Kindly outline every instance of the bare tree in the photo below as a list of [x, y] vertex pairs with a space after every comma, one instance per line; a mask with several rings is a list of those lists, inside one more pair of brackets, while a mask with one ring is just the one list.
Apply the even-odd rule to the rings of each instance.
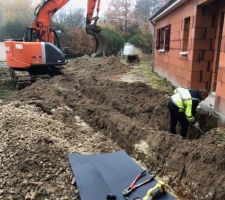
[[109, 5], [106, 15], [106, 20], [107, 22], [112, 24], [118, 29], [122, 31], [124, 31], [125, 35], [127, 32], [128, 25], [132, 20], [132, 10], [133, 12], [132, 4], [132, 0], [118, 0], [116, 1], [112, 0]]
[[137, 24], [139, 24], [140, 29], [144, 32], [150, 31], [149, 30], [151, 26], [149, 22], [149, 18], [158, 10], [166, 3], [169, 1], [167, 0], [137, 0], [134, 11], [135, 20]]
[[3, 6], [1, 0], [0, 3], [0, 28], [3, 24]]
[[1, 40], [9, 38], [22, 38], [27, 26], [30, 26], [33, 20], [33, 11], [34, 9], [31, 0], [4, 0], [0, 2], [0, 38]]
[[85, 18], [84, 9], [80, 8], [78, 9], [74, 9], [71, 8], [67, 9], [63, 9], [59, 11], [58, 12], [54, 18], [54, 21], [62, 26], [66, 28], [76, 28], [83, 27], [85, 24]]
[[138, 17], [145, 21], [146, 22], [148, 22], [149, 17], [152, 15], [158, 10], [166, 3], [169, 1], [167, 0], [137, 0], [135, 7], [136, 18], [137, 17]]
[[30, 0], [6, 0], [8, 1], [4, 0], [1, 2], [2, 14], [2, 25], [4, 25], [4, 23], [11, 21], [18, 21], [23, 22], [27, 24], [32, 22], [33, 16], [33, 11], [34, 9], [32, 5], [32, 1]]

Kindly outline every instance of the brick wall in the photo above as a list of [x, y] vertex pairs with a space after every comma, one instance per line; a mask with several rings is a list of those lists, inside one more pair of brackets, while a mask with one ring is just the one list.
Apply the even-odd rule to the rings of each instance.
[[[186, 3], [163, 18], [158, 21], [155, 26], [155, 31], [168, 25], [171, 25], [170, 46], [170, 51], [162, 53], [156, 50], [154, 52], [154, 68], [161, 76], [165, 77], [175, 85], [177, 86], [188, 87], [195, 89], [201, 89], [205, 88], [211, 91], [216, 91], [216, 96], [215, 109], [225, 115], [225, 23], [224, 26], [222, 35], [221, 48], [219, 45], [219, 32], [221, 12], [225, 12], [225, 0], [217, 0], [213, 2], [208, 0], [191, 0]], [[179, 55], [182, 50], [184, 28], [183, 30], [184, 22], [184, 18], [186, 18], [191, 16], [190, 23], [190, 28], [188, 46], [188, 56], [186, 57]], [[204, 2], [211, 2], [206, 4]]]
[[[221, 113], [225, 115], [225, 25], [224, 23], [221, 45], [220, 53], [219, 66], [217, 80], [216, 92], [216, 96], [215, 109]], [[221, 2], [220, 7], [220, 12], [218, 13], [225, 12], [225, 2]], [[225, 21], [223, 22], [225, 23]]]
[[194, 42], [193, 51], [193, 61], [191, 85], [191, 88], [198, 89], [206, 89], [211, 90], [211, 78], [214, 72], [213, 69], [213, 62], [214, 58], [215, 44], [217, 29], [217, 25], [216, 21], [217, 17], [218, 6], [215, 2], [214, 4], [210, 4], [206, 6], [200, 4], [197, 8], [195, 24]]
[[[156, 23], [155, 30], [159, 29], [171, 24], [170, 47], [170, 51], [163, 53], [158, 52], [160, 51], [155, 50], [154, 57], [154, 67], [155, 71], [159, 73], [162, 76], [166, 78], [170, 81], [176, 86], [189, 87], [191, 86], [192, 66], [192, 59], [193, 55], [192, 51], [194, 34], [195, 30], [194, 29], [194, 25], [195, 15], [196, 9], [194, 5], [195, 0], [191, 0], [183, 5], [178, 9], [177, 9]], [[188, 18], [186, 17], [191, 17], [190, 22], [190, 28], [188, 46], [188, 56], [185, 57], [180, 55], [182, 48], [184, 29], [184, 18]]]

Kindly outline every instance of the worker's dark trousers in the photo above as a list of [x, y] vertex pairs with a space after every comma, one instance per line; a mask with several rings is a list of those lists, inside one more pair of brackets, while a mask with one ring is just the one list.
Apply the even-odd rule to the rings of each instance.
[[187, 135], [189, 124], [188, 120], [186, 118], [185, 114], [183, 112], [179, 112], [179, 109], [173, 102], [169, 101], [168, 106], [170, 114], [170, 132], [174, 134], [176, 134], [176, 128], [177, 122], [179, 122], [181, 126], [181, 135], [184, 137], [188, 136]]

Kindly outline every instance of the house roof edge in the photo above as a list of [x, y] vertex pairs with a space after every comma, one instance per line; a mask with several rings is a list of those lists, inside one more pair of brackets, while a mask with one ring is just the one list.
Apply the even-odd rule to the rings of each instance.
[[155, 22], [171, 12], [175, 9], [182, 5], [189, 0], [170, 0], [169, 2], [160, 9], [154, 14], [151, 16], [149, 20], [153, 23], [155, 23]]

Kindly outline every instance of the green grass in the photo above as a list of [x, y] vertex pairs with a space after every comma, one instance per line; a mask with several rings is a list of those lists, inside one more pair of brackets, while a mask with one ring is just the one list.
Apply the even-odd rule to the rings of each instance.
[[13, 81], [12, 80], [8, 80], [6, 81], [2, 84], [0, 86], [0, 102], [4, 103], [8, 99], [12, 92], [13, 91], [14, 91], [15, 86]]
[[157, 89], [163, 90], [165, 91], [172, 92], [174, 90], [174, 86], [168, 81], [164, 78], [160, 77], [157, 73], [153, 72], [151, 64], [151, 62], [147, 61], [149, 62], [144, 61], [146, 62], [141, 62], [138, 66], [139, 70], [143, 73], [144, 76], [147, 80], [147, 84], [149, 84], [152, 88]]

